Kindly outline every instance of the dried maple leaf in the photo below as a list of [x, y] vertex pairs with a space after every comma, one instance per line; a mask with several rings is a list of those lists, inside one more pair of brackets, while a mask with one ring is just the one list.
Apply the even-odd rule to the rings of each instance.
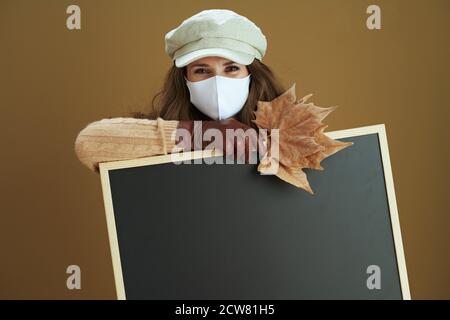
[[323, 124], [322, 120], [338, 107], [336, 106], [324, 108], [306, 102], [313, 94], [309, 94], [297, 101], [295, 91], [295, 83], [288, 90], [270, 102], [264, 101], [259, 101], [255, 113], [256, 119], [252, 121], [260, 128], [267, 129], [270, 133], [270, 129], [279, 129], [279, 152], [278, 156], [270, 154], [271, 133], [266, 144], [267, 151], [263, 156], [257, 170], [262, 173], [270, 173], [270, 163], [278, 163], [278, 171], [276, 175], [281, 179], [313, 194], [306, 175], [302, 169], [307, 168], [322, 170], [321, 161], [327, 157], [353, 144], [353, 142], [343, 142], [329, 138], [324, 132], [328, 125]]

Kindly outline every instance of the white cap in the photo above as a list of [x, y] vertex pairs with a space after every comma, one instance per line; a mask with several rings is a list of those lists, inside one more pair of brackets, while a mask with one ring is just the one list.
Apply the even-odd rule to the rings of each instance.
[[230, 10], [220, 9], [213, 9], [209, 10], [205, 10], [185, 20], [176, 28], [172, 30], [165, 35], [165, 49], [167, 54], [174, 60], [177, 67], [182, 67], [198, 59], [209, 56], [217, 56], [225, 58], [244, 65], [248, 65], [252, 63], [255, 58], [262, 60], [267, 48], [267, 43], [266, 38], [259, 27], [247, 18], [236, 13]]

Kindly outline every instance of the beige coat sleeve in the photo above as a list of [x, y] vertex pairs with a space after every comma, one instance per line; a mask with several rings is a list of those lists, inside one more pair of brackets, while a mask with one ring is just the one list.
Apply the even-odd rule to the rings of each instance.
[[97, 172], [99, 163], [120, 160], [124, 160], [170, 153], [175, 144], [175, 137], [174, 132], [177, 128], [179, 122], [174, 120], [168, 121], [159, 118], [155, 120], [130, 118], [121, 118], [103, 119], [89, 124], [83, 129], [79, 133], [75, 141], [75, 152], [79, 160], [91, 170]]

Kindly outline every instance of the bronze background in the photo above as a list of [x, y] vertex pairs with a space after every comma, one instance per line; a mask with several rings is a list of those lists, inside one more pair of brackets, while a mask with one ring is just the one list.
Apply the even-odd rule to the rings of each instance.
[[[99, 175], [93, 173], [79, 163], [73, 149], [76, 134], [89, 122], [139, 109], [156, 93], [171, 62], [164, 50], [164, 35], [188, 17], [204, 9], [228, 8], [248, 17], [262, 29], [268, 40], [268, 50], [263, 62], [272, 67], [287, 87], [296, 81], [298, 97], [313, 93], [312, 101], [320, 106], [340, 106], [325, 121], [330, 131], [384, 123], [386, 126], [412, 299], [450, 299], [449, 213], [448, 197], [449, 165], [448, 130], [450, 91], [450, 0], [418, 1], [311, 0], [303, 1], [151, 1], [87, 0], [65, 1], [0, 0], [0, 91], [2, 146], [1, 150], [0, 299], [32, 298], [105, 299], [114, 298], [114, 284]], [[82, 289], [70, 291], [66, 287], [66, 266], [78, 264], [82, 271]], [[77, 3], [81, 8], [82, 30], [66, 29], [66, 7]], [[381, 8], [382, 30], [366, 29], [366, 7], [377, 3]]]

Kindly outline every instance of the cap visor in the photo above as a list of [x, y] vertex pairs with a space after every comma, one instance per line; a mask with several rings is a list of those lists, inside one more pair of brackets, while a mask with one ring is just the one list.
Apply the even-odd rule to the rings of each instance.
[[176, 67], [183, 67], [201, 58], [212, 56], [216, 56], [228, 59], [237, 63], [245, 65], [248, 65], [252, 63], [254, 59], [254, 56], [244, 53], [223, 48], [205, 48], [207, 49], [202, 49], [190, 52], [182, 56], [175, 59], [175, 63]]

